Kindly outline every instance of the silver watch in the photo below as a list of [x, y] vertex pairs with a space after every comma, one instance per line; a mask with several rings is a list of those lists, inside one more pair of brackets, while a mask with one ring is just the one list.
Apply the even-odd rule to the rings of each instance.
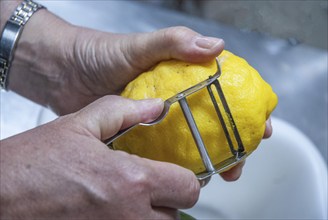
[[38, 10], [44, 8], [43, 6], [31, 0], [24, 0], [16, 9], [13, 14], [7, 22], [3, 30], [0, 41], [0, 89], [7, 89], [8, 81], [8, 77], [11, 64], [14, 56], [14, 52], [19, 38], [24, 26], [33, 14]]

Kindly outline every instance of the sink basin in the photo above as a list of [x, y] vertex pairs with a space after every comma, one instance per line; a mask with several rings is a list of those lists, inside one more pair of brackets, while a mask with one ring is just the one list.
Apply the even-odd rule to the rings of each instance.
[[[239, 180], [235, 182], [226, 182], [217, 175], [213, 176], [209, 184], [202, 189], [199, 200], [193, 208], [183, 211], [192, 216], [198, 219], [327, 219], [327, 166], [317, 149], [309, 139], [295, 127], [288, 123], [280, 119], [272, 117], [272, 122], [274, 130], [272, 137], [270, 139], [262, 141], [258, 149], [248, 157], [246, 164], [243, 170], [243, 174]], [[45, 110], [40, 113], [39, 122], [44, 123], [55, 118], [54, 114], [47, 110]]]
[[256, 151], [248, 157], [242, 176], [237, 182], [226, 182], [217, 175], [213, 177], [209, 184], [202, 189], [199, 200], [195, 206], [191, 209], [183, 211], [198, 219], [327, 219], [327, 166], [317, 149], [307, 137], [294, 127], [286, 122], [276, 118], [272, 118], [272, 122], [274, 130], [272, 137], [268, 140], [264, 140]]

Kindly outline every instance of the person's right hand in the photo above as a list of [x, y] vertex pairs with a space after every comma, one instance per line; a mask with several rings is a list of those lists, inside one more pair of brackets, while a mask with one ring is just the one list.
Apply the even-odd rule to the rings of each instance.
[[54, 219], [63, 218], [88, 219], [172, 219], [177, 217], [177, 209], [192, 207], [198, 199], [200, 185], [195, 176], [191, 171], [172, 164], [145, 159], [119, 151], [110, 150], [101, 140], [105, 140], [124, 128], [140, 122], [146, 122], [154, 119], [161, 113], [164, 103], [160, 100], [150, 100], [134, 101], [115, 96], [106, 96], [75, 113], [61, 117], [54, 121], [16, 136], [1, 141], [1, 218], [24, 219], [50, 218]]

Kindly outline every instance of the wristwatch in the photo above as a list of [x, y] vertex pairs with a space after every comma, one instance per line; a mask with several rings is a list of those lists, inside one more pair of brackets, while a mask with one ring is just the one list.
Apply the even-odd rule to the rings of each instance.
[[7, 21], [2, 33], [0, 41], [0, 89], [7, 89], [8, 81], [8, 77], [11, 64], [14, 56], [14, 52], [19, 38], [24, 26], [34, 13], [38, 10], [45, 7], [31, 0], [24, 0], [16, 9], [15, 11], [8, 21]]

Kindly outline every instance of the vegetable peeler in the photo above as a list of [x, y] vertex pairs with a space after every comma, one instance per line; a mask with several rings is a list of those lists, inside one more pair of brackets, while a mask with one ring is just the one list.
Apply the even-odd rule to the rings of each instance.
[[[164, 109], [158, 118], [151, 122], [147, 123], [140, 123], [122, 130], [112, 137], [103, 142], [113, 150], [112, 142], [133, 128], [139, 125], [148, 126], [154, 125], [160, 123], [168, 113], [171, 105], [174, 103], [179, 102], [180, 106], [188, 125], [199, 152], [206, 171], [196, 174], [197, 177], [202, 187], [206, 185], [210, 180], [212, 175], [225, 171], [245, 159], [247, 155], [244, 148], [242, 141], [225, 97], [219, 81], [221, 71], [218, 59], [216, 57], [217, 72], [205, 80], [179, 93], [164, 101]], [[208, 153], [187, 101], [187, 97], [196, 92], [204, 88], [206, 87], [223, 130], [231, 152], [231, 157], [217, 164], [213, 164]], [[214, 95], [213, 88], [214, 87], [218, 94], [220, 100], [219, 103]], [[229, 123], [232, 130], [232, 132], [228, 132], [227, 123]], [[221, 109], [222, 109], [226, 117], [222, 114]]]

